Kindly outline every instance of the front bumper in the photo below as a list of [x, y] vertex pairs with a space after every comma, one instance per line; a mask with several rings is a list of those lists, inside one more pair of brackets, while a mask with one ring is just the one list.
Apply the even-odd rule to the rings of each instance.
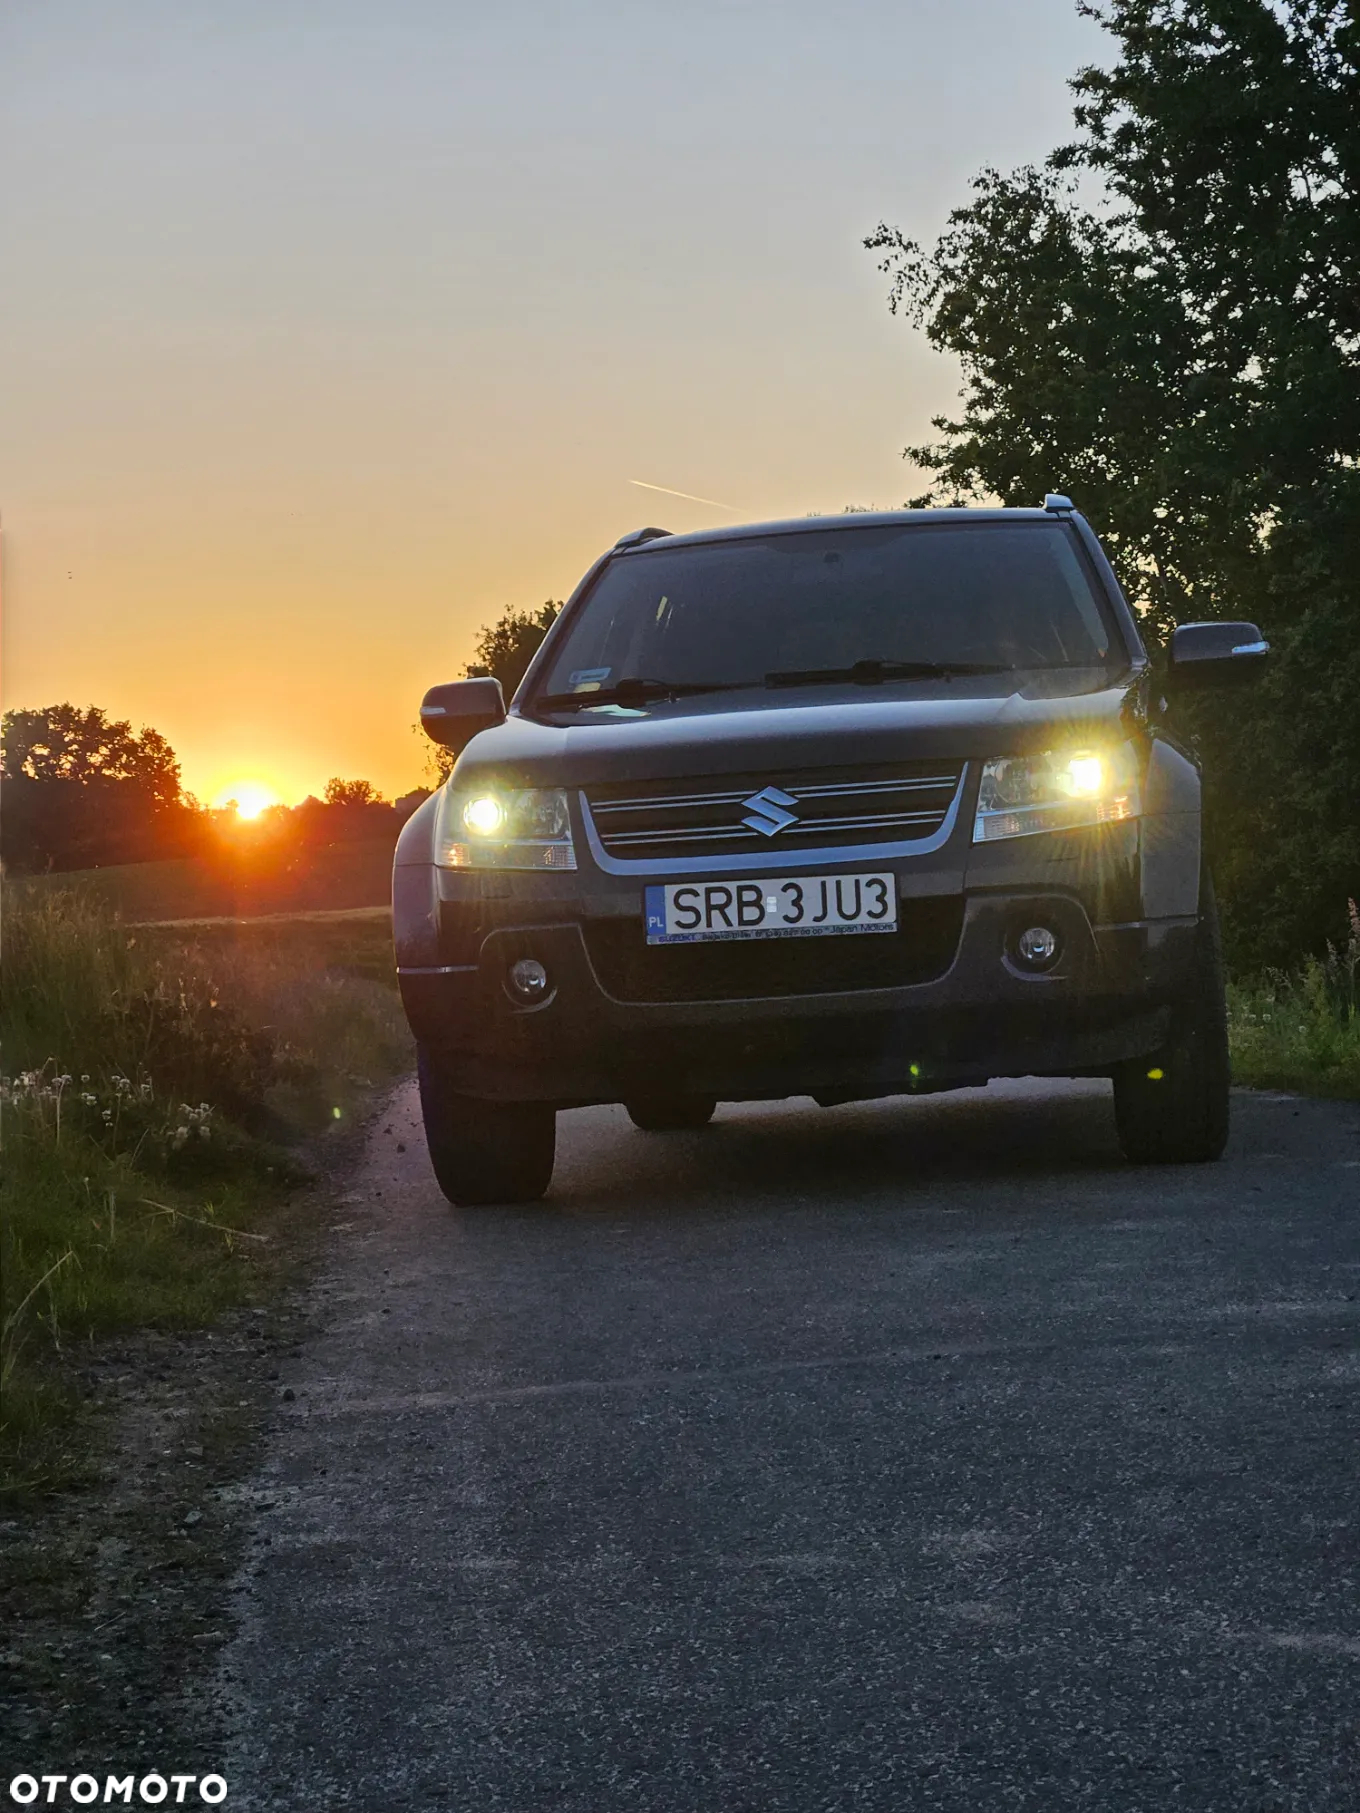
[[[829, 1099], [953, 1088], [1003, 1075], [1093, 1073], [1155, 1049], [1166, 1038], [1171, 1004], [1185, 984], [1194, 959], [1195, 919], [1142, 920], [1093, 926], [1079, 893], [1047, 887], [980, 891], [962, 895], [958, 941], [938, 974], [912, 985], [735, 999], [637, 1000], [611, 993], [591, 955], [580, 917], [547, 896], [535, 915], [528, 900], [504, 900], [466, 962], [402, 963], [398, 980], [415, 1037], [442, 1048], [455, 1088], [477, 1097], [574, 1105], [680, 1091], [739, 1101], [809, 1093]], [[1011, 955], [1016, 929], [1037, 919], [1054, 926], [1061, 938], [1061, 959], [1045, 974], [1025, 973]], [[528, 955], [545, 964], [553, 990], [545, 1001], [527, 1008], [510, 998], [505, 980], [510, 964]]]

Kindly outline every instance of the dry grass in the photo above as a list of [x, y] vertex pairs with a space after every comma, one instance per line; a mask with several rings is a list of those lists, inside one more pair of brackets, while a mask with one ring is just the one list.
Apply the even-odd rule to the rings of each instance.
[[390, 942], [383, 922], [225, 926], [187, 931], [130, 927], [84, 892], [19, 888], [6, 892], [3, 1018], [7, 1072], [0, 1095], [5, 1165], [0, 1197], [3, 1280], [3, 1417], [0, 1433], [5, 1486], [30, 1491], [75, 1477], [83, 1465], [78, 1361], [102, 1338], [141, 1327], [191, 1328], [267, 1288], [273, 1213], [305, 1174], [294, 1151], [300, 1139], [343, 1124], [374, 1086], [405, 1069], [411, 1050], [391, 976]]

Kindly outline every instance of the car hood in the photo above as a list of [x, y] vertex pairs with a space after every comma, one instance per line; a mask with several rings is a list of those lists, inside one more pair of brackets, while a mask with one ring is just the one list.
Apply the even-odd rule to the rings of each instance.
[[665, 779], [786, 770], [937, 758], [985, 758], [1128, 733], [1142, 719], [1143, 668], [1112, 681], [1106, 670], [1066, 670], [1039, 675], [1005, 674], [955, 680], [799, 690], [796, 704], [788, 694], [741, 696], [741, 706], [725, 693], [663, 704], [640, 715], [549, 724], [512, 714], [505, 722], [476, 736], [461, 755], [455, 773], [460, 785], [495, 778], [505, 785], [580, 787], [603, 781]]

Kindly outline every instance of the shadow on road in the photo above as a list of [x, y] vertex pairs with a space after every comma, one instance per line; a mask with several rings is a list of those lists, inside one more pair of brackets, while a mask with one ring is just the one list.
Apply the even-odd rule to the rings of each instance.
[[560, 1158], [547, 1206], [576, 1212], [620, 1207], [677, 1211], [700, 1202], [823, 1199], [843, 1205], [937, 1194], [959, 1184], [1023, 1180], [1028, 1194], [1043, 1175], [1069, 1186], [1076, 1177], [1126, 1170], [1115, 1139], [1109, 1085], [1102, 1081], [1022, 1081], [916, 1099], [901, 1097], [822, 1110], [805, 1098], [773, 1104], [724, 1104], [710, 1127], [695, 1134], [645, 1134], [635, 1130], [620, 1108], [582, 1110], [559, 1119]]

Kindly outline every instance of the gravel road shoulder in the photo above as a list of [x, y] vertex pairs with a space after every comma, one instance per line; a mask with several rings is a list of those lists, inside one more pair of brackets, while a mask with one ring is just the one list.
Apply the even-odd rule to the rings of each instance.
[[223, 1316], [212, 1328], [183, 1333], [149, 1331], [66, 1358], [90, 1405], [90, 1477], [83, 1486], [9, 1508], [0, 1522], [0, 1781], [38, 1764], [57, 1769], [156, 1768], [213, 1769], [223, 1753], [223, 1722], [211, 1685], [218, 1655], [231, 1630], [230, 1592], [259, 1509], [250, 1481], [261, 1463], [268, 1426], [289, 1389], [281, 1376], [327, 1319], [327, 1292], [321, 1273], [360, 1206], [348, 1183], [385, 1106], [386, 1096], [349, 1130], [308, 1153], [316, 1181], [280, 1208], [270, 1225], [278, 1287], [265, 1305]]

